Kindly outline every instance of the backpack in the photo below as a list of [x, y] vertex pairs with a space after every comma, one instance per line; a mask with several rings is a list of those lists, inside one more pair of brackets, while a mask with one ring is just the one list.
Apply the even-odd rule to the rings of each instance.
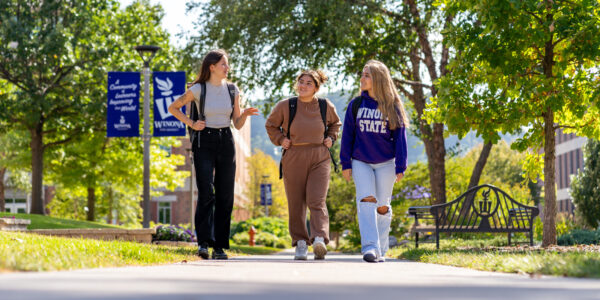
[[[194, 122], [198, 120], [206, 120], [205, 113], [206, 84], [205, 82], [201, 82], [201, 92], [200, 99], [192, 102], [189, 113], [189, 118]], [[199, 131], [197, 131], [188, 126], [188, 132], [190, 139], [191, 144], [193, 145], [194, 141], [198, 141], [198, 147], [200, 147]], [[227, 83], [228, 88], [232, 107], [232, 112], [229, 118], [232, 118], [235, 98], [235, 86], [231, 83]]]
[[[297, 103], [298, 99], [297, 97], [293, 97], [289, 99], [289, 110], [288, 129], [286, 137], [290, 140], [290, 131], [291, 125], [296, 113], [297, 107]], [[327, 116], [327, 104], [326, 99], [318, 98], [319, 107], [322, 120], [325, 128], [324, 133], [324, 137], [327, 138], [327, 132], [328, 130], [326, 118]], [[332, 163], [334, 164], [334, 168], [335, 172], [339, 172], [339, 168], [337, 163], [330, 148], [329, 147], [329, 151]], [[282, 179], [282, 173], [283, 175], [282, 167], [282, 163], [280, 159], [279, 172], [279, 179]], [[285, 148], [282, 152], [282, 158], [285, 153]]]
[[358, 112], [358, 111], [362, 103], [362, 96], [360, 96], [352, 103], [352, 107], [351, 107], [353, 116], [354, 118], [355, 123], [357, 118]]

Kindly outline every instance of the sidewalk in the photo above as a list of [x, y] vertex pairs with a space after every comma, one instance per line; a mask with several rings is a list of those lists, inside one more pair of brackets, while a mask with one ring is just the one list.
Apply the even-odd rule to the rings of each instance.
[[293, 252], [286, 251], [277, 255], [236, 257], [226, 261], [209, 260], [150, 267], [135, 267], [40, 273], [14, 273], [0, 274], [0, 299], [7, 299], [243, 299], [282, 299], [286, 300], [305, 299], [468, 299], [600, 299], [600, 280], [547, 277], [532, 279], [526, 275], [495, 273], [391, 259], [384, 263], [371, 264], [363, 262], [360, 255], [330, 254], [325, 261], [293, 261]]

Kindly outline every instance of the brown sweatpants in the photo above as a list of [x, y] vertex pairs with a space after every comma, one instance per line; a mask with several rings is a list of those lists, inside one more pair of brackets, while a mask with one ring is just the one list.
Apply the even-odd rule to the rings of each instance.
[[[329, 242], [329, 217], [326, 205], [326, 198], [328, 189], [330, 174], [330, 157], [328, 149], [323, 145], [311, 145], [294, 145], [287, 150], [283, 156], [282, 161], [284, 185], [288, 202], [289, 218], [289, 229], [293, 247], [300, 240], [305, 240], [309, 246], [312, 243], [315, 237], [323, 237], [326, 244]], [[310, 239], [306, 227], [306, 211], [307, 205], [310, 211]]]

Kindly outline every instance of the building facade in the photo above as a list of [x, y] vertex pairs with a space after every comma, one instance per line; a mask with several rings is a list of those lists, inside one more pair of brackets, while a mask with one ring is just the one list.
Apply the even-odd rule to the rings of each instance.
[[556, 137], [556, 175], [557, 197], [557, 211], [560, 212], [574, 214], [574, 207], [570, 193], [571, 176], [577, 174], [578, 170], [583, 169], [584, 162], [583, 155], [583, 149], [587, 141], [587, 138], [579, 137], [574, 134], [566, 134], [560, 129], [558, 129]]

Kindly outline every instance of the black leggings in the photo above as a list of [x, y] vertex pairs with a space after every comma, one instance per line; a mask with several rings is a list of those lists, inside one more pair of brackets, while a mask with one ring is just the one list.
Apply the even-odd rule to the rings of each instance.
[[235, 146], [231, 130], [227, 128], [218, 129], [212, 128], [206, 128], [199, 133], [200, 147], [196, 141], [193, 145], [194, 159], [198, 197], [195, 215], [195, 224], [198, 244], [207, 243], [212, 247], [229, 249], [230, 223], [234, 200], [234, 191], [236, 164], [235, 157]]

